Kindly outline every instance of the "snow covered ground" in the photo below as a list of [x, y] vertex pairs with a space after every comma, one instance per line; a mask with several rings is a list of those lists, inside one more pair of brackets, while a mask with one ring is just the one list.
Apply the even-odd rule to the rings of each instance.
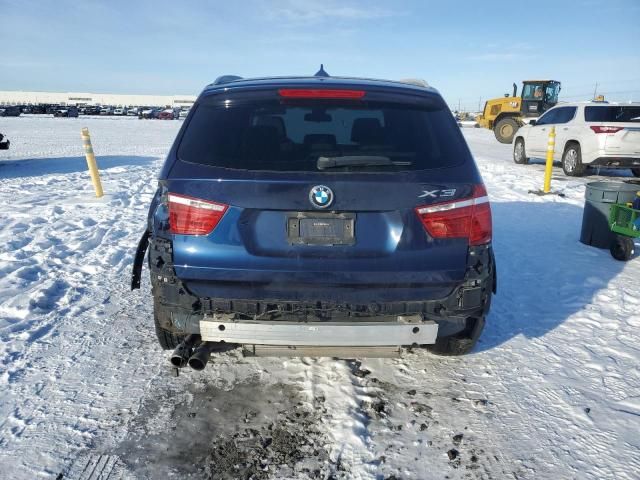
[[[147, 274], [141, 291], [128, 291], [131, 260], [155, 186], [155, 177], [180, 124], [176, 121], [141, 121], [130, 118], [59, 119], [24, 116], [0, 119], [0, 130], [12, 141], [11, 150], [0, 153], [0, 476], [9, 479], [169, 478], [327, 478], [363, 479], [554, 478], [631, 479], [640, 477], [640, 258], [624, 264], [613, 260], [609, 253], [578, 243], [585, 183], [595, 178], [568, 179], [556, 168], [553, 186], [566, 197], [537, 197], [527, 191], [541, 187], [543, 163], [519, 167], [511, 161], [511, 147], [497, 143], [489, 130], [463, 129], [479, 164], [493, 202], [495, 246], [499, 271], [499, 290], [484, 334], [475, 352], [463, 358], [440, 358], [418, 351], [396, 359], [335, 360], [329, 359], [250, 359], [233, 352], [218, 358], [202, 374], [185, 370], [178, 378], [170, 376], [165, 352], [159, 351], [153, 331]], [[80, 127], [89, 126], [107, 197], [95, 201], [81, 148]]]

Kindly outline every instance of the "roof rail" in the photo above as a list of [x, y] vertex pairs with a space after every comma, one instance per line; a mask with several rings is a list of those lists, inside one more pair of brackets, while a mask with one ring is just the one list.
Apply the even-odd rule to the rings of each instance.
[[242, 77], [235, 75], [225, 75], [217, 77], [213, 84], [218, 85], [227, 83], [242, 79]]
[[429, 85], [424, 79], [418, 79], [410, 78], [408, 79], [400, 79], [399, 82], [404, 83], [411, 84], [417, 86], [426, 88], [430, 86]]

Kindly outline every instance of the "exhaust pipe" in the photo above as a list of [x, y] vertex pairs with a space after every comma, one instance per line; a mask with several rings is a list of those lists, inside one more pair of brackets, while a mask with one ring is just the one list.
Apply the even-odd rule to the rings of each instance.
[[222, 353], [236, 348], [240, 345], [234, 344], [229, 344], [223, 341], [219, 342], [210, 342], [206, 341], [197, 346], [188, 361], [189, 366], [196, 371], [202, 371], [206, 366], [212, 353]]
[[216, 344], [213, 342], [203, 342], [196, 348], [191, 356], [188, 360], [188, 363], [191, 368], [197, 371], [203, 370], [206, 366], [210, 358], [211, 353], [213, 349]]
[[200, 334], [190, 334], [179, 344], [172, 354], [170, 360], [172, 365], [177, 368], [182, 368], [186, 366], [193, 352], [193, 349], [196, 344], [200, 342]]

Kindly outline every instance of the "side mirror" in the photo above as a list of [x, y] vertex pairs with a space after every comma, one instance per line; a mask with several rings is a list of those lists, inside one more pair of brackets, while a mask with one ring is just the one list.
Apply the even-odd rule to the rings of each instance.
[[529, 125], [535, 126], [537, 122], [535, 121], [537, 120], [530, 120], [529, 123]]

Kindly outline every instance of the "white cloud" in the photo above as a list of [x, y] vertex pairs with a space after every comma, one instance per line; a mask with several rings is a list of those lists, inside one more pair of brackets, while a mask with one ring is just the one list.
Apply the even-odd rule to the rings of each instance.
[[346, 2], [310, 0], [280, 0], [282, 1], [270, 3], [266, 10], [267, 14], [271, 17], [298, 23], [311, 23], [334, 19], [349, 20], [367, 20], [387, 17], [396, 15], [395, 12], [377, 7], [366, 5], [346, 4]]

